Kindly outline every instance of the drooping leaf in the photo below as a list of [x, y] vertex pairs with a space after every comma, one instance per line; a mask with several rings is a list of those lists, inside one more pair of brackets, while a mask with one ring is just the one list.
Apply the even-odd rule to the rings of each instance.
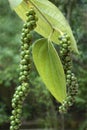
[[36, 12], [39, 19], [38, 23], [37, 24], [36, 32], [37, 32], [43, 36], [47, 38], [50, 34], [52, 32], [52, 28], [54, 28], [55, 31], [54, 32], [51, 38], [53, 42], [57, 43], [58, 44], [59, 44], [58, 37], [60, 35], [60, 31], [64, 33], [66, 33], [70, 36], [72, 45], [72, 49], [76, 52], [78, 52], [78, 51], [77, 47], [76, 42], [73, 35], [70, 27], [68, 23], [63, 15], [59, 10], [57, 7], [47, 0], [23, 0], [21, 4], [15, 8], [15, 10], [20, 17], [25, 21], [26, 19], [26, 15], [25, 17], [26, 11], [28, 11], [32, 4], [32, 6], [34, 6]]
[[36, 67], [43, 81], [48, 89], [51, 93], [58, 101], [62, 103], [66, 96], [66, 88], [65, 77], [62, 65], [59, 57], [54, 47], [50, 41], [48, 43], [48, 39], [44, 38], [42, 39], [41, 39], [35, 42], [33, 48], [33, 59]]

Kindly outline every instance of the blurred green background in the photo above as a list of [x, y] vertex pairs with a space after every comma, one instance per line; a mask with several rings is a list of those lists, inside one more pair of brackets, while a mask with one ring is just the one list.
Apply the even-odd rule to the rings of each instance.
[[[55, 128], [60, 130], [64, 130], [63, 126], [65, 125], [65, 130], [87, 130], [87, 0], [49, 0], [52, 2], [58, 7], [59, 7], [67, 19], [72, 29], [77, 42], [80, 54], [78, 55], [73, 55], [73, 70], [77, 76], [79, 84], [79, 92], [77, 97], [76, 98], [76, 103], [70, 108], [69, 113], [65, 115], [65, 119], [63, 122], [63, 119], [59, 113], [58, 112], [58, 106], [60, 105], [52, 96], [45, 87], [40, 78], [32, 62], [31, 82], [32, 84], [30, 87], [30, 92], [25, 102], [24, 103], [23, 109], [22, 124], [22, 128], [28, 128], [26, 129], [33, 128]], [[23, 25], [23, 21], [18, 17], [16, 13], [12, 10], [11, 9], [7, 0], [3, 0], [1, 1], [0, 2], [0, 130], [8, 130], [9, 126], [9, 116], [10, 118], [12, 108], [11, 107], [11, 102], [12, 96], [18, 83], [19, 70], [20, 52], [20, 44], [21, 30]], [[34, 33], [35, 38], [34, 40], [40, 37], [38, 34]]]

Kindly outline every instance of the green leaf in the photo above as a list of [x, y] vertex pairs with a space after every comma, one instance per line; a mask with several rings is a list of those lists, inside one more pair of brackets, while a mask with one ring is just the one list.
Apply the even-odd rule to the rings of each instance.
[[47, 38], [49, 37], [50, 33], [51, 33], [53, 28], [54, 28], [54, 32], [51, 38], [51, 39], [54, 43], [59, 44], [58, 37], [60, 34], [60, 32], [66, 33], [70, 36], [72, 45], [72, 49], [76, 52], [78, 53], [78, 51], [77, 47], [76, 42], [73, 35], [70, 27], [68, 23], [63, 15], [59, 10], [57, 7], [47, 0], [24, 0], [20, 5], [15, 8], [15, 10], [20, 17], [25, 21], [26, 20], [26, 16], [25, 15], [26, 11], [28, 11], [32, 4], [32, 6], [34, 6], [36, 12], [39, 19], [37, 25], [36, 32], [37, 32], [43, 36]]
[[34, 46], [33, 47], [33, 59], [36, 67], [43, 81], [48, 89], [51, 93], [58, 101], [62, 103], [66, 96], [66, 86], [65, 77], [62, 65], [59, 57], [54, 47], [50, 41], [48, 43], [48, 39], [44, 38], [41, 39], [35, 42]]

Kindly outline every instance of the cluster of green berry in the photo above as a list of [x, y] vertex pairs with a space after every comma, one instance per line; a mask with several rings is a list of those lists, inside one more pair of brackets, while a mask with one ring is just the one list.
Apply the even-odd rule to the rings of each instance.
[[69, 107], [72, 106], [72, 105], [75, 100], [75, 96], [77, 95], [78, 91], [78, 85], [77, 80], [73, 72], [72, 71], [72, 64], [71, 51], [72, 53], [70, 38], [67, 34], [62, 35], [64, 36], [59, 37], [60, 43], [61, 44], [60, 51], [61, 58], [64, 69], [64, 70], [66, 77], [67, 94], [67, 96], [65, 100], [64, 100], [62, 104], [59, 108], [60, 113], [66, 113]]
[[31, 30], [32, 32], [36, 26], [36, 24], [37, 18], [34, 10], [32, 9], [31, 8], [27, 14], [26, 12], [27, 18], [26, 23], [24, 25], [22, 31], [22, 35], [21, 42], [22, 40], [21, 47], [21, 52], [20, 56], [21, 54], [20, 69], [20, 75], [19, 79], [20, 83], [20, 86], [17, 87], [12, 100], [12, 108], [13, 108], [12, 112], [12, 116], [10, 118], [11, 121], [10, 130], [19, 130], [19, 128], [21, 124], [21, 120], [22, 108], [23, 102], [28, 94], [29, 90], [29, 81], [30, 65], [30, 59], [29, 55], [30, 51], [30, 47], [32, 40]]

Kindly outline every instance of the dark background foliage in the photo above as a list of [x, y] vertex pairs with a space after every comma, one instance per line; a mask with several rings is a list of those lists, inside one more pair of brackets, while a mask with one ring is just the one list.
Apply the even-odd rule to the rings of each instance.
[[[19, 57], [20, 51], [20, 43], [21, 31], [23, 23], [23, 22], [17, 15], [14, 11], [12, 11], [9, 5], [8, 1], [2, 0], [4, 1], [0, 1], [0, 129], [5, 129], [5, 126], [9, 126], [9, 117], [11, 114], [11, 99], [17, 85], [18, 85], [19, 67], [20, 55]], [[78, 77], [79, 87], [79, 93], [77, 97], [76, 98], [76, 102], [65, 117], [65, 129], [75, 130], [86, 130], [87, 128], [87, 35], [87, 1], [85, 0], [54, 0], [49, 0], [52, 2], [58, 7], [59, 7], [67, 19], [73, 31], [73, 33], [76, 39], [79, 50], [79, 55], [73, 55], [73, 70], [77, 76]], [[58, 107], [59, 105], [52, 96], [47, 90], [38, 75], [33, 63], [32, 62], [31, 82], [32, 84], [30, 88], [30, 93], [27, 98], [24, 104], [23, 111], [23, 124], [27, 124], [24, 122], [32, 122], [30, 123], [31, 125], [33, 120], [33, 127], [35, 126], [34, 122], [37, 122], [38, 126], [39, 127], [43, 127], [47, 128], [52, 127], [58, 128], [60, 129], [64, 124], [63, 122], [61, 125], [62, 117], [60, 122], [60, 116], [58, 112]], [[39, 35], [35, 33], [35, 39], [36, 39], [41, 36], [39, 36]]]

